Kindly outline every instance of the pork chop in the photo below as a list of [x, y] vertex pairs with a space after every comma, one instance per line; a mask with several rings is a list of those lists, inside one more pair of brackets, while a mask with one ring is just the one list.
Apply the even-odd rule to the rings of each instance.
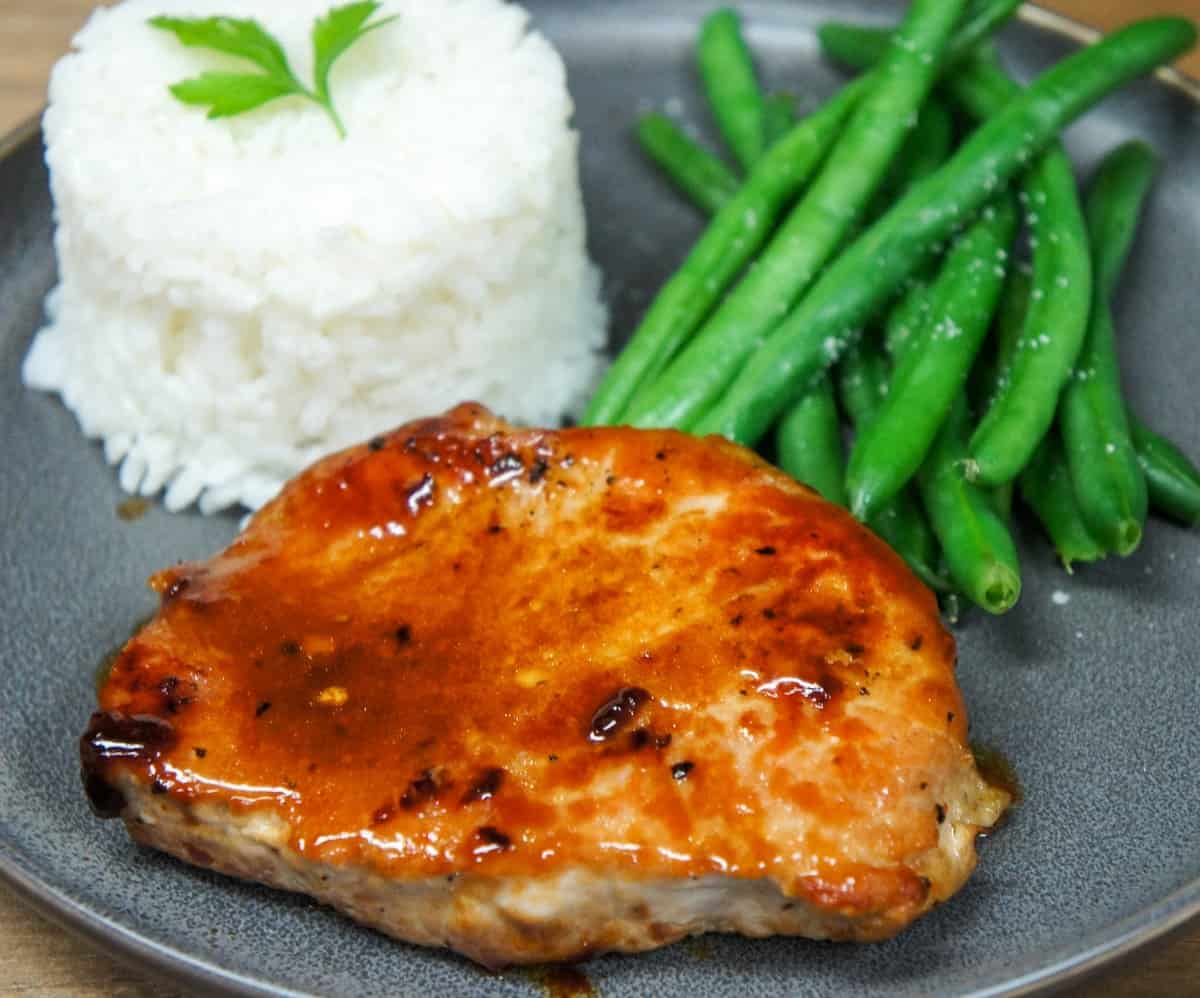
[[195, 864], [311, 895], [401, 940], [451, 947], [486, 965], [573, 959], [604, 951], [640, 951], [708, 930], [852, 940], [885, 939], [955, 892], [975, 867], [975, 835], [998, 820], [1009, 798], [982, 780], [966, 742], [967, 718], [955, 680], [955, 643], [940, 622], [934, 598], [883, 543], [843, 512], [743, 449], [718, 439], [630, 429], [517, 430], [466, 404], [323, 460], [293, 480], [222, 554], [154, 575], [162, 607], [115, 661], [81, 745], [85, 785], [98, 814], [122, 817], [133, 838]]

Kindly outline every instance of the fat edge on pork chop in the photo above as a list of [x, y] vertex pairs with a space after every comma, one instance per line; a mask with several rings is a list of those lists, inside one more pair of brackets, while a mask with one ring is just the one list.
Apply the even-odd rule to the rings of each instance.
[[200, 866], [310, 895], [402, 940], [450, 947], [488, 966], [578, 958], [606, 951], [640, 951], [708, 930], [849, 940], [886, 939], [959, 889], [975, 866], [975, 836], [998, 820], [1009, 797], [980, 778], [966, 741], [967, 717], [955, 680], [955, 649], [932, 596], [882, 542], [846, 514], [743, 449], [718, 439], [622, 428], [518, 431], [470, 403], [320, 461], [291, 482], [223, 553], [154, 575], [161, 609], [117, 657], [81, 744], [84, 782], [97, 814], [122, 817], [132, 838]]

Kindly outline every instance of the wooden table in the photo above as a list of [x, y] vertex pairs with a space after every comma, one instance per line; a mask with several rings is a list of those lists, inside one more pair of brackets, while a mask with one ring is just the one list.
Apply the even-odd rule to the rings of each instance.
[[[175, 994], [137, 972], [129, 970], [37, 916], [0, 887], [0, 994], [40, 998], [55, 996], [120, 996], [124, 998], [168, 998]], [[86, 0], [0, 0], [0, 135], [39, 109], [44, 99], [46, 76], [54, 60], [65, 50], [72, 34], [95, 4]], [[1118, 969], [1071, 992], [1077, 998], [1114, 998], [1134, 994], [1147, 998], [1165, 998], [1200, 992], [1200, 927], [1192, 927], [1177, 938], [1134, 957]], [[1200, 20], [1200, 0], [1049, 0], [1047, 5], [1102, 27], [1111, 27], [1136, 16], [1159, 12], [1184, 13]], [[1200, 54], [1193, 53], [1182, 66], [1200, 77]]]

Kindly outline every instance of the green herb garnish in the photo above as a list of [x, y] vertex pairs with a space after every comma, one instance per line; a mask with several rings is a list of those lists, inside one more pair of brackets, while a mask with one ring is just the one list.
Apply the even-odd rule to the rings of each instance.
[[380, 6], [375, 0], [364, 0], [331, 9], [325, 16], [315, 19], [311, 32], [314, 61], [314, 86], [311, 90], [296, 77], [279, 42], [256, 21], [226, 17], [191, 18], [155, 17], [148, 22], [154, 27], [171, 32], [186, 46], [205, 48], [244, 58], [259, 66], [261, 73], [206, 72], [171, 85], [168, 90], [182, 103], [208, 107], [208, 119], [239, 115], [281, 97], [296, 96], [313, 101], [325, 110], [342, 138], [347, 133], [334, 105], [329, 87], [329, 75], [336, 60], [351, 46], [368, 33], [397, 19], [395, 15], [368, 23]]

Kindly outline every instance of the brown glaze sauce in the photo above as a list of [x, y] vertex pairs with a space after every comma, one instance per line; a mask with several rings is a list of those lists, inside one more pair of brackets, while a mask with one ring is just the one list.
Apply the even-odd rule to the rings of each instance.
[[619, 690], [596, 709], [592, 716], [588, 730], [588, 740], [594, 743], [604, 742], [610, 740], [632, 721], [641, 706], [652, 698], [647, 691], [639, 687], [626, 687]]
[[151, 502], [143, 497], [128, 497], [117, 504], [116, 511], [117, 515], [122, 521], [131, 522], [138, 520], [147, 513], [151, 506]]
[[[125, 804], [124, 797], [118, 789], [106, 781], [103, 775], [104, 764], [112, 760], [121, 760], [153, 763], [176, 743], [176, 734], [168, 723], [154, 716], [131, 716], [115, 712], [95, 712], [80, 742], [81, 765], [85, 789], [90, 804], [97, 817], [111, 818], [119, 815]], [[154, 776], [154, 787], [159, 786], [158, 778]]]
[[1024, 792], [1015, 769], [1009, 759], [998, 750], [977, 742], [972, 742], [970, 746], [976, 765], [983, 780], [991, 786], [1009, 794], [1012, 804], [1021, 803], [1024, 799]]
[[[677, 874], [753, 870], [777, 858], [754, 800], [739, 791], [742, 778], [702, 709], [710, 702], [732, 703], [744, 719], [738, 736], [778, 755], [805, 738], [841, 739], [848, 747], [835, 765], [886, 775], [869, 754], [855, 751], [863, 726], [853, 715], [868, 683], [878, 703], [886, 690], [881, 668], [908, 677], [912, 663], [895, 659], [913, 633], [925, 635], [921, 659], [935, 664], [904, 710], [933, 729], [963, 710], [953, 680], [953, 641], [938, 623], [936, 603], [891, 552], [845, 513], [765, 470], [742, 450], [673, 433], [597, 430], [493, 432], [486, 418], [465, 407], [324, 460], [288, 486], [226, 551], [206, 562], [180, 564], [153, 577], [160, 613], [120, 654], [100, 692], [101, 713], [83, 740], [83, 764], [98, 812], [111, 813], [119, 805], [102, 791], [125, 769], [183, 800], [220, 799], [234, 809], [273, 808], [291, 825], [291, 847], [315, 860], [404, 866], [411, 874], [541, 870], [577, 855]], [[833, 825], [854, 819], [846, 805], [820, 791], [822, 774], [786, 773], [777, 793]], [[873, 607], [881, 590], [903, 605], [911, 630], [897, 639]], [[674, 512], [670, 503], [716, 494], [729, 498], [720, 515]], [[148, 718], [162, 723], [124, 734], [137, 751], [114, 753], [112, 728]], [[735, 829], [722, 840], [692, 839], [697, 826]], [[610, 839], [597, 841], [600, 815], [612, 821]], [[620, 791], [596, 798], [598, 780]]]
[[566, 965], [550, 965], [528, 968], [523, 972], [534, 985], [539, 987], [547, 998], [597, 998], [598, 993], [593, 984], [583, 972], [574, 966]]

